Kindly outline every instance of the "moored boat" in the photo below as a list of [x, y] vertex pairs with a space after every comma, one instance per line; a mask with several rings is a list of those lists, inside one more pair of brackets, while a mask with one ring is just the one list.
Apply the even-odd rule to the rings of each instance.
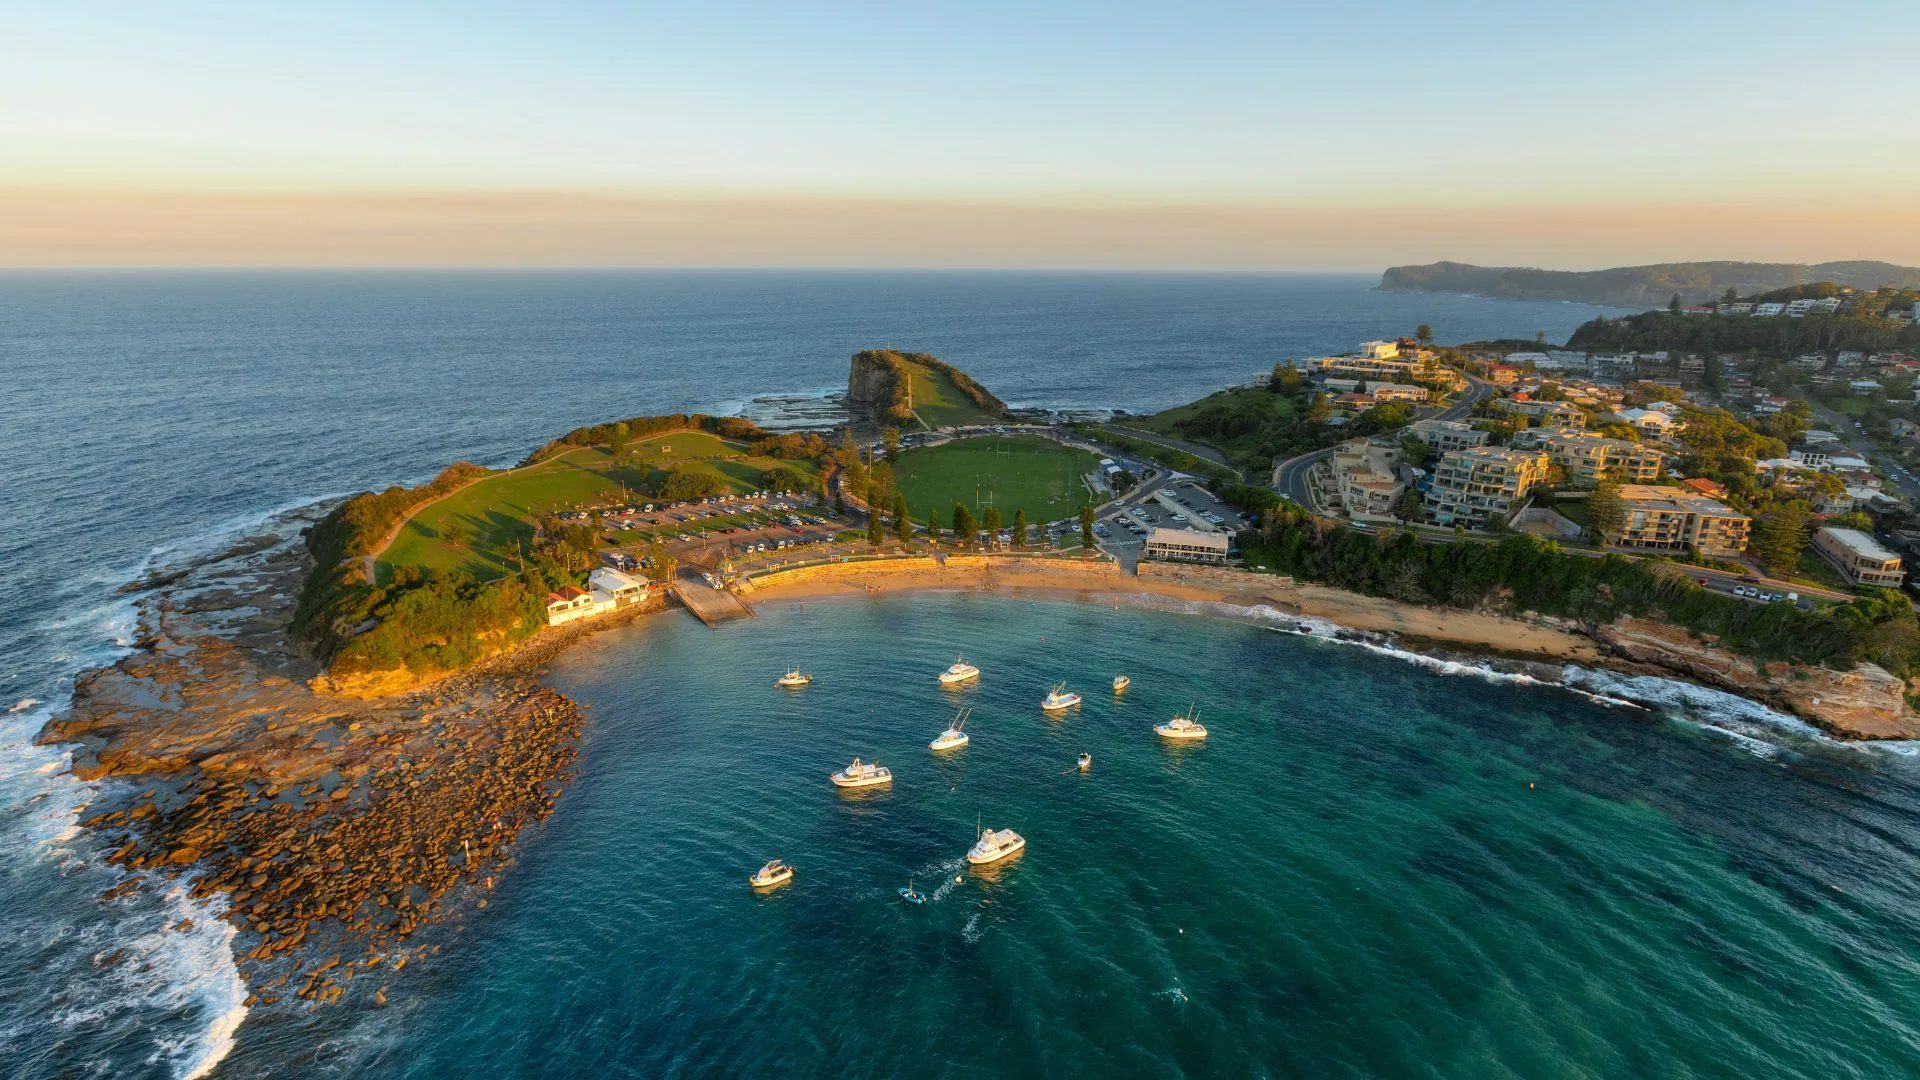
[[951, 666], [937, 676], [938, 682], [944, 686], [955, 685], [979, 678], [980, 671], [977, 666], [965, 662], [963, 657], [959, 657]]
[[875, 763], [865, 763], [856, 757], [851, 764], [844, 769], [831, 775], [831, 780], [837, 787], [852, 788], [886, 785], [890, 784], [892, 779], [890, 771], [886, 768]]
[[970, 710], [964, 709], [950, 722], [950, 726], [928, 745], [932, 751], [943, 751], [962, 747], [970, 743], [970, 736], [962, 730], [970, 714]]
[[776, 858], [767, 863], [750, 877], [750, 884], [756, 888], [767, 888], [786, 883], [792, 879], [795, 871], [793, 867]]
[[1120, 694], [1125, 692], [1130, 685], [1130, 677], [1124, 674], [1119, 674], [1114, 677], [1112, 684], [1112, 689], [1115, 694]]
[[1206, 728], [1197, 722], [1197, 708], [1191, 708], [1185, 713], [1178, 713], [1167, 722], [1154, 725], [1154, 729], [1161, 737], [1176, 740], [1194, 740], [1205, 739], [1208, 733]]
[[898, 893], [905, 902], [918, 905], [925, 903], [925, 897], [913, 889], [913, 884], [911, 876], [907, 885], [897, 890]]
[[975, 866], [992, 864], [1022, 851], [1026, 845], [1025, 839], [1011, 829], [981, 829], [977, 843], [966, 854], [967, 862]]
[[1081, 697], [1076, 693], [1065, 690], [1065, 682], [1055, 686], [1042, 700], [1041, 707], [1044, 711], [1063, 711], [1081, 703]]
[[794, 668], [776, 680], [776, 686], [789, 689], [803, 688], [809, 685], [813, 680], [812, 675], [801, 672], [798, 668]]
[[1078, 758], [1078, 767], [1080, 771], [1086, 771], [1090, 769], [1092, 759], [1090, 753], [1082, 752]]

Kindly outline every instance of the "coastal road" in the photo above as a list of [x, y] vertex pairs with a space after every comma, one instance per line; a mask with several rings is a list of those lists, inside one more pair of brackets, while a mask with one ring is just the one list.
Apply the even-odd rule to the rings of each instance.
[[[1313, 465], [1332, 456], [1337, 448], [1326, 448], [1287, 459], [1278, 466], [1274, 487], [1283, 496], [1311, 510], [1316, 508], [1311, 501], [1307, 483], [1308, 474]], [[1493, 384], [1468, 374], [1469, 387], [1457, 401], [1427, 419], [1454, 421], [1470, 415], [1473, 408], [1494, 393]]]
[[1808, 400], [1813, 413], [1843, 440], [1844, 444], [1858, 456], [1878, 466], [1885, 475], [1887, 484], [1893, 493], [1920, 503], [1920, 480], [1895, 463], [1883, 463], [1875, 460], [1875, 453], [1882, 453], [1862, 431], [1853, 427], [1853, 419], [1816, 402]]

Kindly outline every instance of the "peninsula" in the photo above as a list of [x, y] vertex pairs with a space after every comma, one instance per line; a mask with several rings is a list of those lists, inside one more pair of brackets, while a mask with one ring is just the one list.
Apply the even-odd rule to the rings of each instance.
[[[1295, 370], [1128, 428], [1011, 423], [1005, 405], [963, 373], [926, 355], [877, 350], [853, 356], [848, 395], [869, 438], [769, 431], [736, 417], [640, 416], [569, 431], [507, 470], [458, 463], [419, 488], [394, 487], [311, 508], [220, 555], [137, 584], [141, 635], [128, 657], [79, 678], [71, 711], [47, 724], [42, 740], [75, 744], [73, 771], [84, 778], [120, 777], [82, 822], [113, 839], [113, 860], [143, 875], [189, 875], [196, 893], [224, 895], [255, 1005], [359, 996], [383, 1004], [403, 969], [445, 938], [420, 934], [484, 908], [523, 831], [546, 816], [571, 774], [583, 712], [540, 680], [546, 661], [580, 637], [678, 605], [713, 623], [750, 614], [754, 603], [923, 589], [988, 589], [1127, 605], [1200, 604], [1231, 618], [1318, 619], [1551, 677], [1567, 662], [1692, 679], [1794, 711], [1847, 738], [1920, 735], [1901, 675], [1912, 662], [1911, 608], [1874, 596], [1818, 608], [1762, 607], [1701, 587], [1671, 564], [1574, 556], [1537, 537], [1354, 531], [1279, 496], [1247, 456], [1266, 443], [1321, 456], [1338, 437], [1326, 400]], [[1454, 369], [1449, 351], [1419, 376], [1456, 410], [1474, 406], [1485, 384]], [[1383, 439], [1414, 415], [1405, 409], [1372, 425]], [[1192, 526], [1148, 530], [1135, 521], [1162, 517]], [[1233, 457], [1198, 441], [1228, 432]]]
[[1446, 261], [1429, 264], [1389, 267], [1377, 287], [1382, 291], [1455, 293], [1516, 300], [1565, 301], [1628, 308], [1665, 307], [1676, 294], [1684, 305], [1720, 299], [1729, 289], [1740, 295], [1767, 292], [1815, 282], [1829, 282], [1862, 290], [1888, 286], [1907, 288], [1920, 287], [1920, 269], [1873, 261], [1851, 261], [1805, 264], [1738, 262], [1681, 262], [1585, 271], [1567, 271], [1520, 267], [1488, 267]]

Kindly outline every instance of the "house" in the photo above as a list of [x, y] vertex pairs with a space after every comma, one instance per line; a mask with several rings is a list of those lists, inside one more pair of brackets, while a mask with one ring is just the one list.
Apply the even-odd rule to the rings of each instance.
[[1727, 493], [1724, 484], [1708, 479], [1698, 477], [1681, 479], [1678, 484], [1698, 494], [1715, 499], [1723, 499]]
[[1565, 470], [1570, 480], [1579, 486], [1592, 487], [1605, 480], [1644, 483], [1658, 480], [1665, 457], [1659, 450], [1630, 441], [1577, 432], [1561, 432], [1539, 438], [1537, 444], [1553, 464]]
[[1658, 437], [1665, 437], [1677, 431], [1682, 422], [1672, 414], [1654, 409], [1640, 409], [1636, 408], [1623, 410], [1612, 415], [1615, 420], [1628, 424], [1643, 434]]
[[1809, 446], [1838, 443], [1840, 439], [1839, 435], [1832, 431], [1821, 429], [1807, 429], [1802, 436], [1802, 441]]
[[1581, 430], [1586, 427], [1587, 415], [1576, 406], [1564, 401], [1542, 402], [1515, 398], [1502, 401], [1500, 406], [1510, 412], [1537, 420], [1542, 428]]
[[594, 570], [589, 577], [589, 590], [613, 600], [616, 607], [626, 607], [647, 601], [650, 589], [646, 581], [638, 579], [618, 570], [602, 567]]
[[1395, 507], [1406, 490], [1406, 485], [1390, 474], [1383, 474], [1357, 470], [1346, 475], [1343, 480], [1342, 491], [1343, 506], [1350, 517], [1357, 519], [1384, 519], [1392, 517]]
[[1858, 396], [1873, 396], [1884, 392], [1884, 385], [1876, 380], [1868, 379], [1858, 379], [1849, 381], [1849, 391]]
[[1710, 316], [1716, 314], [1716, 308], [1712, 305], [1689, 305], [1682, 309], [1683, 315], [1691, 317]]
[[1549, 460], [1545, 453], [1487, 447], [1480, 447], [1446, 453], [1437, 466], [1425, 501], [1430, 520], [1440, 524], [1463, 524], [1479, 527], [1492, 518], [1506, 518], [1547, 475]]
[[1223, 564], [1227, 562], [1231, 539], [1224, 533], [1200, 532], [1192, 530], [1155, 527], [1150, 529], [1145, 546], [1145, 558], [1157, 560]]
[[1400, 350], [1397, 342], [1387, 341], [1367, 341], [1360, 344], [1360, 352], [1363, 357], [1373, 360], [1384, 360], [1396, 358], [1400, 355]]
[[1783, 411], [1792, 404], [1792, 399], [1771, 395], [1764, 395], [1756, 400], [1752, 408], [1753, 414], [1766, 415], [1776, 414]]
[[1838, 312], [1841, 302], [1836, 296], [1822, 299], [1801, 299], [1790, 302], [1785, 305], [1783, 312], [1788, 318], [1797, 318], [1813, 315], [1833, 315]]
[[1920, 425], [1901, 417], [1895, 417], [1889, 421], [1890, 432], [1895, 439], [1902, 439], [1920, 433]]
[[1752, 520], [1713, 499], [1676, 485], [1622, 485], [1619, 495], [1624, 509], [1619, 527], [1603, 538], [1615, 546], [1649, 550], [1692, 551], [1706, 557], [1733, 557], [1746, 549]]
[[1509, 364], [1488, 364], [1485, 370], [1485, 376], [1488, 381], [1500, 386], [1511, 386], [1517, 383], [1521, 375], [1521, 369]]
[[1859, 530], [1824, 526], [1816, 531], [1813, 538], [1813, 547], [1853, 584], [1899, 588], [1904, 579], [1900, 557], [1884, 547], [1873, 537]]
[[1754, 304], [1745, 302], [1719, 304], [1718, 313], [1727, 316], [1748, 316], [1754, 312]]
[[1466, 423], [1430, 419], [1419, 421], [1409, 426], [1407, 432], [1425, 443], [1430, 452], [1443, 454], [1454, 450], [1467, 449], [1485, 445], [1491, 437], [1487, 431], [1477, 429]]
[[546, 599], [546, 610], [549, 627], [601, 614], [614, 608], [614, 601], [609, 597], [572, 586], [564, 586], [558, 590], [549, 593]]
[[1752, 317], [1773, 317], [1781, 315], [1785, 311], [1786, 304], [1774, 302], [1755, 304], [1751, 313]]
[[1836, 366], [1842, 368], [1855, 368], [1864, 366], [1867, 362], [1867, 353], [1857, 350], [1843, 350], [1837, 353], [1835, 360]]
[[1821, 471], [1826, 471], [1831, 465], [1832, 459], [1830, 455], [1824, 452], [1808, 450], [1789, 450], [1788, 459], [1807, 469]]
[[1426, 401], [1432, 395], [1426, 388], [1414, 385], [1391, 383], [1379, 383], [1371, 387], [1373, 397], [1377, 402], [1398, 401]]

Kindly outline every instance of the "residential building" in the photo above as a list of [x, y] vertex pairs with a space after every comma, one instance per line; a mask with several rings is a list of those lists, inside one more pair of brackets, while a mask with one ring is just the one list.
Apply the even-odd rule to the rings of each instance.
[[1793, 362], [1796, 368], [1806, 371], [1818, 371], [1824, 369], [1827, 364], [1827, 357], [1822, 354], [1803, 354], [1796, 357]]
[[1544, 453], [1489, 447], [1482, 447], [1446, 453], [1436, 468], [1426, 500], [1429, 519], [1440, 524], [1484, 525], [1490, 518], [1506, 518], [1523, 502], [1532, 488], [1545, 479], [1550, 462]]
[[1659, 450], [1630, 441], [1577, 432], [1561, 432], [1540, 438], [1538, 444], [1552, 463], [1565, 470], [1570, 480], [1578, 486], [1591, 487], [1605, 480], [1647, 484], [1658, 479], [1666, 456]]
[[1781, 315], [1785, 309], [1785, 304], [1774, 302], [1755, 304], [1751, 313], [1752, 317], [1773, 317]]
[[558, 590], [549, 593], [546, 599], [546, 609], [549, 626], [553, 626], [601, 614], [614, 609], [615, 603], [613, 599], [602, 594], [583, 590], [573, 586], [564, 586]]
[[1884, 392], [1884, 385], [1876, 380], [1868, 379], [1849, 380], [1849, 391], [1856, 396], [1873, 396]]
[[1488, 364], [1485, 370], [1485, 377], [1495, 385], [1504, 386], [1516, 385], [1521, 375], [1521, 369], [1510, 364]]
[[1803, 299], [1790, 302], [1784, 306], [1783, 313], [1790, 318], [1798, 318], [1810, 315], [1832, 315], [1837, 313], [1841, 302], [1839, 298], [1830, 297], [1822, 299]]
[[1719, 314], [1733, 316], [1744, 316], [1751, 315], [1754, 311], [1754, 304], [1745, 302], [1736, 302], [1734, 303], [1723, 303], [1719, 305]]
[[1632, 426], [1643, 434], [1663, 438], [1676, 432], [1682, 425], [1682, 421], [1670, 413], [1655, 409], [1640, 409], [1636, 408], [1623, 410], [1614, 414], [1614, 419]]
[[1430, 391], [1423, 387], [1408, 384], [1380, 383], [1370, 387], [1374, 399], [1381, 402], [1392, 401], [1426, 401], [1431, 397]]
[[1826, 526], [1816, 530], [1813, 539], [1813, 547], [1853, 584], [1899, 588], [1904, 579], [1900, 557], [1883, 546], [1873, 537], [1859, 530]]
[[1400, 351], [1398, 343], [1393, 341], [1369, 341], [1361, 343], [1360, 348], [1361, 355], [1371, 360], [1383, 360], [1390, 359], [1400, 356]]
[[1462, 422], [1429, 419], [1419, 421], [1409, 426], [1408, 433], [1417, 437], [1427, 445], [1429, 451], [1442, 454], [1455, 450], [1468, 449], [1486, 445], [1490, 437], [1489, 433]]
[[635, 578], [619, 570], [604, 567], [593, 570], [589, 578], [589, 590], [614, 600], [616, 607], [626, 607], [646, 601], [649, 594], [649, 587], [646, 581]]
[[1837, 443], [1841, 440], [1837, 433], [1822, 429], [1807, 429], [1802, 436], [1802, 441], [1808, 446]]
[[1501, 401], [1500, 406], [1510, 412], [1537, 420], [1540, 427], [1558, 429], [1583, 430], [1588, 420], [1585, 412], [1569, 402], [1561, 401], [1547, 402], [1523, 400], [1518, 397]]
[[1687, 488], [1696, 493], [1714, 499], [1723, 499], [1727, 493], [1724, 484], [1708, 479], [1696, 478], [1684, 478], [1679, 481], [1680, 485]]
[[1651, 550], [1692, 551], [1706, 557], [1730, 557], [1746, 550], [1752, 520], [1715, 500], [1675, 485], [1623, 485], [1619, 491], [1624, 511], [1619, 529], [1604, 538], [1616, 546]]
[[1158, 560], [1224, 564], [1228, 558], [1230, 539], [1226, 533], [1205, 533], [1191, 530], [1156, 527], [1150, 529], [1145, 546], [1145, 558]]

